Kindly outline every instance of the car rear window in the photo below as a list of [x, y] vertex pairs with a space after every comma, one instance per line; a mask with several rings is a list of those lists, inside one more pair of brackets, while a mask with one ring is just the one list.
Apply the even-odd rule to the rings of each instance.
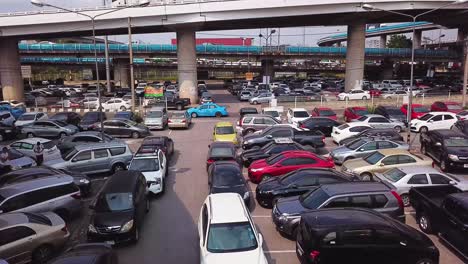
[[27, 212], [23, 213], [27, 216], [29, 222], [31, 223], [38, 224], [47, 225], [51, 226], [52, 224], [52, 223], [49, 218], [46, 217], [42, 215], [38, 214], [26, 213]]
[[311, 191], [301, 196], [299, 199], [301, 203], [305, 208], [312, 209], [316, 209], [321, 205], [328, 199], [331, 197], [321, 188], [317, 188], [317, 189]]
[[389, 170], [383, 173], [384, 177], [389, 180], [393, 182], [397, 182], [407, 174], [396, 168], [393, 169]]
[[212, 157], [230, 157], [234, 156], [235, 153], [234, 153], [233, 149], [226, 147], [214, 147], [216, 148], [211, 148], [210, 155]]
[[308, 112], [304, 111], [295, 111], [293, 114], [294, 117], [301, 118], [309, 117], [310, 116]]
[[125, 153], [126, 149], [125, 147], [119, 147], [115, 148], [111, 148], [109, 149], [112, 156], [120, 155]]
[[55, 146], [56, 146], [54, 142], [52, 141], [47, 141], [49, 142], [42, 143], [43, 147], [46, 149], [50, 149], [54, 147]]

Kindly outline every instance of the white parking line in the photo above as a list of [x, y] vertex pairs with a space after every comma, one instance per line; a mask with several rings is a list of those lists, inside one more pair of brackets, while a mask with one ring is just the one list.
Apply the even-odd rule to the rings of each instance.
[[272, 254], [279, 253], [296, 253], [296, 250], [273, 250], [271, 251], [263, 251], [266, 253], [270, 254], [274, 253]]
[[270, 215], [252, 215], [253, 218], [269, 218], [272, 216]]

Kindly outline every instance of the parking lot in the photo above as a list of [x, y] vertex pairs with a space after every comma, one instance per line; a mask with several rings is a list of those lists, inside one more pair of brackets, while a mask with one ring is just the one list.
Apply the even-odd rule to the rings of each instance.
[[[212, 129], [219, 120], [237, 122], [239, 109], [248, 103], [239, 103], [235, 97], [223, 90], [213, 90], [215, 102], [227, 106], [230, 116], [222, 119], [210, 118], [198, 118], [193, 120], [192, 127], [188, 130], [175, 130], [153, 131], [154, 135], [165, 135], [171, 137], [175, 144], [175, 151], [170, 163], [170, 170], [165, 193], [152, 199], [151, 210], [145, 218], [140, 240], [137, 244], [117, 247], [121, 263], [199, 263], [197, 224], [201, 206], [208, 193], [207, 174], [205, 168], [207, 150], [212, 138]], [[264, 238], [263, 246], [270, 263], [276, 264], [289, 263], [298, 263], [295, 251], [295, 242], [282, 237], [276, 230], [271, 218], [271, 210], [260, 207], [252, 198], [251, 211], [253, 219]], [[89, 211], [86, 206], [82, 217], [70, 223], [69, 227], [72, 233], [71, 244], [85, 241], [88, 222], [88, 216]], [[448, 263], [452, 264], [463, 263], [454, 253], [441, 243], [437, 237], [430, 236], [440, 251], [440, 263]], [[93, 178], [94, 182], [93, 193], [96, 193], [108, 175], [97, 175]], [[406, 222], [413, 227], [418, 228], [411, 208], [406, 208]], [[134, 152], [139, 146], [143, 139], [125, 139]], [[327, 147], [331, 149], [336, 145], [327, 137]], [[257, 184], [249, 183], [253, 196]], [[413, 145], [413, 149], [419, 149], [417, 138]], [[89, 203], [93, 198], [89, 198], [84, 202]], [[245, 178], [247, 173], [244, 169]], [[312, 104], [307, 108], [312, 108]]]

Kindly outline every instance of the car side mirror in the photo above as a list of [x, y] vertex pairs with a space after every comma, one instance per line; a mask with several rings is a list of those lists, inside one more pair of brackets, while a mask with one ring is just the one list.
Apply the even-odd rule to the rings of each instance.
[[364, 148], [360, 148], [359, 151], [362, 152], [366, 150]]
[[442, 146], [441, 142], [437, 142], [436, 141], [435, 146], [439, 147]]
[[386, 165], [382, 162], [382, 163], [379, 164], [380, 167], [381, 165], [381, 167]]
[[431, 123], [435, 122], [432, 120], [427, 121], [430, 123]]
[[452, 180], [448, 182], [450, 183], [448, 184], [453, 185], [457, 185], [457, 182]]
[[267, 135], [266, 138], [268, 139], [272, 139], [274, 137], [271, 135]]

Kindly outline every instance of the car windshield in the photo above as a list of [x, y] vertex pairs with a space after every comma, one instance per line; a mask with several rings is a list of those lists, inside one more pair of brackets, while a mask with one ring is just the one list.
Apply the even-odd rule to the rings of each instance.
[[249, 251], [257, 248], [257, 241], [253, 229], [249, 222], [239, 222], [235, 223], [231, 223], [215, 224], [210, 225], [207, 243], [207, 251], [214, 253], [223, 253], [234, 252]]
[[357, 115], [361, 116], [369, 114], [368, 110], [364, 109], [356, 109], [355, 112]]
[[461, 110], [463, 109], [461, 105], [457, 104], [447, 104], [447, 109], [450, 110]]
[[21, 115], [18, 119], [18, 120], [25, 121], [30, 121], [35, 119], [35, 114], [24, 114], [26, 115]]
[[213, 172], [214, 175], [213, 180], [213, 186], [218, 187], [227, 187], [232, 186], [243, 185], [244, 184], [243, 177], [240, 170], [232, 166], [222, 166], [222, 168], [218, 169]]
[[279, 113], [276, 111], [264, 111], [264, 114], [269, 115], [273, 117], [279, 117]]
[[369, 117], [365, 116], [362, 116], [356, 120], [360, 121], [364, 121]]
[[426, 121], [433, 117], [433, 115], [431, 114], [427, 114], [423, 115], [423, 116], [419, 118], [419, 120]]
[[349, 127], [349, 125], [347, 124], [343, 124], [339, 126], [338, 125], [337, 129], [342, 130], [343, 130]]
[[468, 147], [468, 138], [449, 138], [444, 140], [444, 143], [446, 147]]
[[334, 116], [337, 114], [331, 110], [319, 110], [321, 116]]
[[310, 209], [316, 209], [321, 205], [328, 199], [331, 197], [321, 188], [317, 188], [317, 189], [311, 191], [299, 197], [299, 200], [303, 207]]
[[235, 133], [234, 130], [233, 126], [225, 126], [221, 127], [216, 127], [216, 134], [221, 135], [233, 134]]
[[354, 150], [358, 148], [367, 142], [361, 139], [357, 139], [357, 140], [352, 141], [349, 143], [345, 145], [348, 149]]
[[371, 154], [364, 158], [364, 160], [368, 163], [373, 165], [375, 164], [383, 158], [386, 157], [378, 151]]
[[160, 171], [159, 170], [159, 164], [158, 159], [154, 158], [146, 158], [142, 159], [133, 159], [129, 167], [129, 170], [144, 172]]
[[413, 108], [413, 112], [418, 113], [426, 113], [430, 111], [429, 108], [428, 108], [424, 106], [417, 106]]
[[211, 148], [210, 152], [210, 156], [215, 158], [218, 157], [233, 157], [235, 154], [232, 148], [226, 147], [213, 147], [215, 148]]
[[305, 111], [295, 111], [293, 115], [294, 117], [301, 118], [309, 117], [309, 113]]
[[384, 177], [389, 180], [393, 182], [397, 182], [398, 181], [406, 175], [406, 173], [405, 173], [399, 169], [398, 168], [394, 168], [394, 169], [389, 170], [383, 173]]
[[162, 111], [151, 111], [153, 112], [149, 112], [147, 115], [148, 118], [161, 118], [163, 115]]
[[63, 159], [67, 161], [71, 159], [77, 152], [78, 154], [78, 151], [75, 148], [71, 149], [71, 150], [67, 152], [62, 155]]
[[101, 194], [97, 201], [95, 206], [95, 210], [99, 212], [113, 212], [124, 211], [129, 210], [133, 208], [133, 197], [132, 193], [110, 193], [106, 194]]
[[170, 116], [170, 118], [177, 118], [181, 119], [185, 118], [185, 113], [171, 113]]
[[283, 155], [280, 153], [281, 154], [274, 155], [272, 156], [267, 159], [266, 160], [267, 164], [271, 165], [276, 163], [282, 159], [283, 159]]

